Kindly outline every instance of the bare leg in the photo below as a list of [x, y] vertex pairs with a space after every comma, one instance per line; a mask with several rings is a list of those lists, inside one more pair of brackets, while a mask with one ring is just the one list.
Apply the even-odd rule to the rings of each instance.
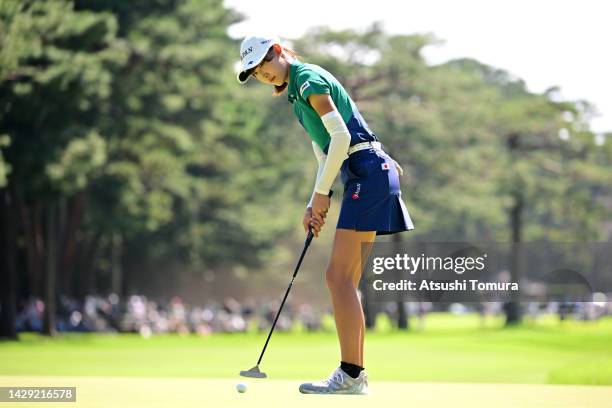
[[[353, 281], [356, 288], [359, 289], [359, 284], [362, 274], [364, 268], [371, 250], [376, 236], [375, 235], [372, 237], [372, 241], [367, 241], [362, 243], [361, 248], [361, 265], [355, 272]], [[363, 308], [360, 307], [361, 315], [360, 345], [360, 359], [361, 363], [359, 365], [363, 367], [364, 365], [364, 347], [366, 326], [365, 325], [365, 317], [363, 312]]]
[[364, 232], [337, 228], [334, 240], [332, 254], [326, 275], [327, 284], [331, 295], [337, 331], [340, 344], [342, 361], [363, 366], [363, 348], [365, 333], [365, 321], [357, 290], [362, 270], [362, 261], [361, 246], [363, 242], [372, 243], [376, 236], [374, 231]]

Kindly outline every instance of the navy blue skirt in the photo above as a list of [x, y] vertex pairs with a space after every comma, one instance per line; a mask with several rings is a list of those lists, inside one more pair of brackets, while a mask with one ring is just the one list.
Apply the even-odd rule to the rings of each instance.
[[382, 150], [371, 148], [352, 153], [343, 163], [340, 172], [342, 181], [344, 185], [344, 193], [337, 228], [361, 231], [376, 231], [376, 235], [384, 235], [413, 230], [414, 226], [402, 199], [398, 172], [392, 160], [387, 153]]

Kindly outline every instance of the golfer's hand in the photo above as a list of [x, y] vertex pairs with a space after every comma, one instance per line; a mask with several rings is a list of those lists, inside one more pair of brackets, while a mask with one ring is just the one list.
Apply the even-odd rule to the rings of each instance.
[[319, 224], [323, 224], [330, 206], [330, 197], [326, 195], [320, 194], [315, 192], [314, 197], [312, 201], [312, 216]]
[[308, 233], [310, 227], [312, 230], [315, 237], [317, 237], [321, 230], [325, 222], [321, 223], [312, 217], [312, 208], [308, 207], [306, 211], [303, 220], [303, 226], [306, 233]]

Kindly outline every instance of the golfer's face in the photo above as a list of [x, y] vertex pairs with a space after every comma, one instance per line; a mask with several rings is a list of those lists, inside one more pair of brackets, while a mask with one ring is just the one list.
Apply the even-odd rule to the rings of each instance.
[[284, 83], [285, 73], [282, 66], [279, 61], [278, 57], [275, 52], [273, 58], [269, 61], [264, 60], [258, 67], [254, 70], [253, 75], [256, 79], [265, 84], [270, 84], [279, 86]]

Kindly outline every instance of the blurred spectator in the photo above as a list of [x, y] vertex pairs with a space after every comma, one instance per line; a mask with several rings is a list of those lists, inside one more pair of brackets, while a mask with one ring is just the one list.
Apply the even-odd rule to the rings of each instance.
[[[138, 333], [145, 338], [162, 333], [175, 333], [181, 335], [193, 333], [203, 336], [216, 332], [268, 331], [276, 315], [280, 302], [276, 300], [255, 302], [248, 299], [243, 305], [234, 298], [226, 298], [220, 303], [208, 303], [197, 306], [188, 305], [177, 295], [166, 301], [156, 301], [141, 295], [132, 295], [123, 300], [116, 293], [106, 296], [88, 295], [81, 301], [60, 295], [57, 311], [57, 330], [64, 332], [76, 331], [83, 332], [127, 332]], [[526, 318], [534, 320], [542, 314], [558, 314], [561, 320], [571, 317], [582, 320], [595, 320], [612, 312], [611, 303], [604, 293], [593, 294], [592, 302], [575, 303], [569, 302], [531, 303], [526, 306]], [[308, 331], [333, 330], [333, 316], [330, 311], [319, 311], [310, 304], [295, 305], [288, 301], [275, 327], [279, 331], [288, 331], [297, 326], [302, 327]], [[33, 296], [20, 304], [17, 319], [17, 330], [40, 332], [43, 328], [44, 301]], [[483, 322], [489, 316], [503, 313], [503, 303], [487, 302], [482, 304], [473, 305], [453, 304], [446, 308], [454, 313], [478, 312]], [[424, 329], [425, 315], [434, 310], [434, 304], [426, 302], [406, 302], [407, 314], [418, 318], [418, 329]], [[393, 301], [381, 308], [392, 319], [396, 318], [397, 304]]]

